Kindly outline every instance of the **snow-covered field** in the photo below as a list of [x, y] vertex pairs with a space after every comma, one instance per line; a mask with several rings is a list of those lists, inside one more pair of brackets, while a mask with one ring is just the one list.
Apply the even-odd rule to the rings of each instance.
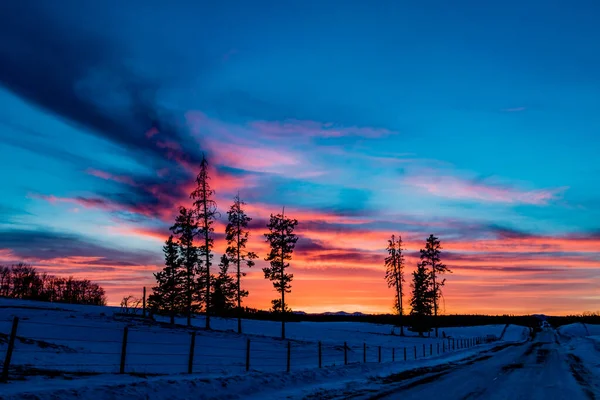
[[[0, 360], [4, 360], [13, 317], [19, 317], [16, 342], [11, 363], [11, 377], [26, 380], [11, 382], [11, 392], [33, 389], [30, 383], [42, 381], [44, 390], [79, 384], [74, 381], [107, 385], [111, 382], [118, 384], [142, 378], [129, 375], [119, 376], [124, 329], [128, 325], [128, 333], [124, 372], [139, 374], [168, 374], [170, 378], [189, 382], [191, 376], [186, 375], [189, 366], [192, 331], [196, 333], [192, 365], [193, 371], [205, 379], [214, 378], [244, 381], [250, 376], [285, 375], [289, 342], [290, 368], [294, 376], [311, 376], [316, 377], [344, 375], [347, 369], [360, 371], [387, 366], [406, 369], [418, 365], [456, 357], [462, 357], [490, 346], [482, 345], [469, 348], [451, 349], [452, 339], [421, 338], [414, 336], [400, 337], [392, 334], [393, 326], [355, 322], [289, 322], [286, 327], [288, 340], [279, 340], [280, 323], [269, 321], [243, 320], [244, 335], [234, 333], [238, 321], [232, 319], [212, 318], [212, 331], [155, 323], [118, 316], [119, 308], [56, 304], [0, 299]], [[448, 337], [452, 337], [461, 347], [470, 339], [492, 334], [499, 337], [505, 328], [502, 324], [474, 327], [440, 328]], [[509, 325], [504, 334], [504, 340], [524, 340], [528, 334], [527, 328]], [[319, 340], [321, 344], [323, 369], [318, 369]], [[193, 326], [204, 327], [203, 317], [193, 319]], [[344, 342], [348, 366], [344, 369]], [[248, 354], [250, 372], [245, 372]], [[365, 344], [367, 365], [363, 363]], [[382, 364], [378, 364], [380, 347]], [[160, 376], [144, 379], [161, 380]], [[407, 361], [403, 361], [405, 349]]]

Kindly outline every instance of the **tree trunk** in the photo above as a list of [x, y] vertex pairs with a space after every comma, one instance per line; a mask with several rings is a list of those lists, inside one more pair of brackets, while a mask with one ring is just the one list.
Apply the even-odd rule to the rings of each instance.
[[431, 260], [432, 266], [432, 274], [434, 298], [434, 315], [435, 335], [436, 339], [438, 336], [438, 329], [437, 324], [438, 326], [437, 313], [437, 291], [438, 291], [436, 283], [435, 267], [435, 263], [433, 259]]
[[401, 290], [400, 286], [401, 282], [400, 276], [398, 255], [394, 248], [393, 253], [393, 263], [395, 280], [396, 292], [396, 296], [397, 306], [400, 318], [401, 336], [404, 336], [403, 321], [402, 303]]
[[210, 287], [211, 283], [210, 266], [210, 260], [209, 237], [209, 232], [207, 202], [207, 196], [206, 183], [204, 179], [203, 184], [203, 202], [204, 214], [205, 242], [206, 264], [206, 324], [205, 328], [210, 330]]
[[239, 220], [241, 212], [240, 213], [239, 195], [238, 195], [236, 211], [238, 213], [237, 222], [237, 303], [238, 325], [238, 333], [240, 334], [242, 333], [241, 312], [241, 305], [240, 284], [240, 250], [241, 252], [240, 245], [240, 220]]
[[401, 325], [401, 336], [404, 336], [403, 318], [402, 299], [402, 286], [401, 288], [402, 283], [400, 281], [400, 288], [399, 292], [400, 298], [400, 303], [401, 307], [400, 309]]
[[[191, 316], [192, 294], [192, 272], [190, 267], [188, 265], [187, 270], [187, 303], [187, 311], [186, 309], [187, 325], [188, 327], [191, 326]], [[188, 248], [188, 252], [189, 254], [189, 250]]]
[[285, 208], [283, 208], [282, 214], [281, 233], [282, 243], [281, 252], [282, 250], [281, 259], [281, 281], [282, 295], [281, 299], [282, 333], [282, 339], [285, 339], [285, 311], [286, 313], [285, 304], [285, 292], [284, 269], [284, 263], [285, 259], [283, 243], [284, 243], [284, 223], [285, 215], [284, 217]]

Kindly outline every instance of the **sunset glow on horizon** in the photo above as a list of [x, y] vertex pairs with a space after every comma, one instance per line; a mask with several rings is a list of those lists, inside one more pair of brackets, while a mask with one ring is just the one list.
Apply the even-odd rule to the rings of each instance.
[[[163, 262], [162, 248], [179, 206], [191, 206], [190, 196], [203, 154], [208, 158], [220, 217], [215, 225], [214, 272], [225, 246], [226, 212], [239, 192], [251, 221], [248, 249], [260, 256], [241, 284], [250, 293], [243, 305], [266, 310], [277, 294], [261, 270], [268, 250], [264, 237], [269, 216], [282, 211], [299, 221], [296, 232], [300, 237], [289, 269], [294, 275], [289, 303], [293, 311], [391, 313], [394, 299], [384, 280], [387, 238], [401, 235], [406, 249], [404, 308], [409, 311], [410, 279], [427, 236], [434, 234], [442, 241], [442, 261], [452, 270], [443, 289], [442, 314], [576, 314], [600, 310], [600, 116], [598, 106], [600, 58], [588, 50], [600, 38], [588, 35], [597, 22], [593, 16], [549, 5], [470, 3], [459, 10], [442, 1], [431, 8], [389, 1], [387, 11], [358, 2], [337, 3], [241, 2], [236, 5], [194, 5], [190, 11], [162, 2], [153, 2], [154, 13], [138, 13], [132, 1], [112, 8], [100, 2], [69, 2], [69, 7], [40, 2], [36, 10], [14, 3], [11, 10], [32, 23], [22, 24], [0, 12], [0, 148], [3, 194], [0, 200], [0, 266], [24, 261], [49, 274], [89, 279], [105, 287], [109, 305], [117, 305], [125, 295], [141, 296], [143, 285], [150, 289]], [[552, 29], [557, 23], [565, 27], [562, 37]]]

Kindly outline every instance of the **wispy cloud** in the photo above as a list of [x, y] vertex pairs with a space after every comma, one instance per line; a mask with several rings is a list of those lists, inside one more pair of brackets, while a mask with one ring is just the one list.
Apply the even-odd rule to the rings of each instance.
[[291, 119], [284, 121], [257, 121], [250, 123], [251, 128], [266, 136], [275, 137], [287, 137], [296, 135], [300, 136], [315, 137], [340, 137], [353, 136], [371, 138], [375, 138], [389, 135], [397, 133], [384, 128], [349, 126], [343, 126], [332, 123], [327, 123], [308, 120], [297, 120]]
[[451, 199], [468, 200], [497, 203], [539, 205], [546, 205], [561, 198], [563, 194], [569, 187], [563, 187], [547, 189], [537, 189], [527, 190], [486, 180], [468, 179], [464, 179], [452, 176], [432, 176], [422, 175], [420, 176], [410, 176], [405, 178], [404, 182], [410, 185], [421, 188], [429, 193], [437, 196]]

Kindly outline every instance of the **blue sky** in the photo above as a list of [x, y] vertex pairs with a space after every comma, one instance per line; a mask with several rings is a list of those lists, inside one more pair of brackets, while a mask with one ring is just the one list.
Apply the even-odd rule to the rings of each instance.
[[[4, 189], [0, 204], [0, 261], [7, 263], [23, 260], [56, 274], [86, 274], [105, 285], [112, 303], [150, 281], [161, 262], [161, 245], [177, 207], [188, 202], [188, 192], [202, 154], [209, 156], [218, 203], [223, 214], [238, 189], [255, 216], [251, 243], [263, 250], [264, 220], [284, 205], [297, 214], [301, 239], [296, 256], [297, 296], [292, 296], [292, 307], [309, 310], [390, 311], [391, 295], [386, 295], [382, 272], [386, 238], [393, 233], [405, 236], [410, 254], [414, 254], [429, 233], [439, 234], [455, 273], [447, 279], [447, 312], [504, 312], [538, 312], [568, 313], [594, 310], [600, 270], [600, 160], [600, 117], [598, 112], [600, 56], [597, 2], [423, 2], [232, 2], [78, 2], [44, 3], [25, 1], [0, 6], [0, 152]], [[266, 308], [272, 295], [258, 268], [248, 276], [249, 304]], [[339, 292], [323, 295], [320, 288], [333, 278], [344, 282]], [[489, 301], [473, 303], [473, 298], [492, 291]], [[351, 295], [360, 281], [362, 295]]]

